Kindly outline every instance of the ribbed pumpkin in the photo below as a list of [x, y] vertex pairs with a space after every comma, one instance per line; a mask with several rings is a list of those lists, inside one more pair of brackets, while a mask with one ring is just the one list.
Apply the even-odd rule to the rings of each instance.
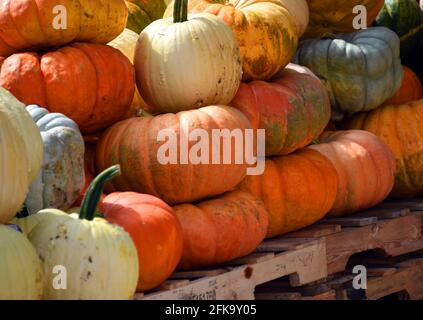
[[265, 238], [268, 226], [268, 216], [262, 201], [248, 192], [243, 192], [238, 190], [227, 193], [217, 198], [195, 204], [184, 204], [173, 207], [182, 226], [184, 241], [184, 246], [180, 269], [191, 269], [219, 264], [251, 253]]
[[382, 9], [376, 19], [375, 24], [377, 26], [384, 26], [396, 32], [401, 40], [401, 57], [402, 61], [406, 61], [411, 51], [415, 50], [417, 45], [423, 38], [423, 19], [421, 9], [415, 0], [386, 0]]
[[163, 0], [128, 0], [126, 2], [128, 7], [129, 13], [127, 24], [127, 28], [139, 34], [142, 30], [155, 20], [161, 19], [166, 8], [166, 5]]
[[[180, 5], [173, 18], [157, 20], [141, 32], [135, 51], [134, 63], [137, 77], [137, 85], [143, 98], [151, 108], [151, 113], [177, 112], [212, 105], [227, 105], [234, 97], [241, 81], [242, 69], [238, 44], [230, 28], [221, 20], [211, 14], [199, 14], [188, 17]], [[186, 4], [186, 0], [176, 0], [181, 5]]]
[[42, 298], [43, 282], [43, 273], [40, 261], [34, 248], [25, 236], [8, 225], [0, 225], [0, 300], [33, 300]]
[[359, 5], [364, 5], [367, 10], [367, 25], [370, 26], [373, 22], [384, 4], [384, 0], [313, 0], [307, 0], [310, 11], [310, 21], [309, 26], [303, 38], [318, 38], [328, 34], [347, 33], [355, 31], [353, 25], [353, 21], [357, 15], [353, 11], [354, 8]]
[[[286, 4], [283, 0], [229, 0], [225, 1], [217, 0], [189, 0], [188, 11], [192, 14], [205, 12], [216, 15], [232, 28], [240, 47], [243, 64], [243, 80], [268, 80], [287, 65], [291, 60], [297, 48], [299, 36], [308, 17], [308, 11], [302, 11], [304, 16], [299, 17], [300, 10], [291, 8], [296, 4], [289, 0]], [[165, 16], [171, 16], [174, 7], [171, 3], [166, 10]], [[304, 8], [303, 1], [295, 1], [300, 8]]]
[[[119, 50], [133, 63], [134, 59], [135, 49], [138, 39], [138, 34], [134, 32], [129, 29], [125, 29], [120, 35], [108, 44], [108, 45], [113, 47]], [[129, 118], [135, 116], [137, 116], [141, 114], [143, 110], [150, 110], [151, 108], [145, 103], [140, 94], [137, 88], [135, 90], [134, 97], [130, 109], [126, 114], [125, 118]]]
[[158, 286], [170, 276], [176, 268], [181, 258], [183, 243], [183, 236], [181, 227], [179, 221], [171, 207], [158, 198], [148, 195], [131, 192], [126, 192], [122, 193], [113, 193], [109, 195], [101, 202], [99, 207], [107, 220], [124, 228], [131, 236], [137, 248], [139, 264], [139, 274], [137, 290], [142, 291], [150, 290]]
[[338, 187], [338, 176], [336, 170], [330, 161], [317, 151], [306, 148], [290, 155], [266, 160], [266, 168], [263, 176], [247, 176], [239, 186], [240, 190], [249, 191], [263, 200], [269, 216], [269, 226], [266, 237], [274, 237], [309, 226], [324, 217], [331, 209], [335, 201]]
[[[97, 146], [96, 155], [97, 170], [103, 170], [113, 163], [121, 164], [122, 175], [113, 180], [108, 186], [107, 191], [134, 191], [154, 195], [171, 204], [190, 202], [217, 195], [232, 189], [242, 180], [246, 172], [247, 167], [246, 163], [237, 164], [234, 158], [236, 143], [233, 138], [229, 144], [232, 156], [230, 163], [226, 164], [214, 164], [211, 158], [213, 154], [211, 141], [207, 140], [210, 144], [210, 158], [202, 163], [195, 165], [187, 155], [200, 151], [193, 148], [198, 142], [190, 140], [185, 146], [184, 139], [188, 139], [190, 133], [197, 129], [203, 129], [211, 140], [213, 130], [240, 130], [251, 129], [251, 124], [241, 112], [233, 108], [225, 106], [210, 106], [196, 110], [184, 111], [177, 114], [165, 114], [154, 117], [150, 116], [129, 119], [116, 124], [106, 131]], [[223, 151], [223, 139], [220, 139], [221, 152], [228, 152], [229, 148]], [[159, 160], [160, 155], [168, 158]], [[222, 158], [219, 163], [224, 163]]]
[[25, 51], [29, 49], [64, 45], [76, 41], [102, 43], [107, 43], [120, 34], [124, 28], [127, 20], [128, 11], [124, 0], [91, 0], [87, 1], [77, 0], [47, 1], [21, 0], [7, 0], [1, 2], [0, 11], [0, 56], [8, 56], [14, 53]]
[[366, 130], [375, 134], [385, 141], [394, 153], [396, 159], [397, 167], [395, 179], [395, 185], [391, 195], [395, 197], [412, 197], [418, 195], [423, 195], [423, 135], [421, 130], [421, 126], [423, 119], [423, 100], [422, 100], [394, 106], [392, 105], [381, 107], [369, 113], [360, 114], [353, 118], [349, 126], [350, 128]]
[[43, 144], [40, 132], [31, 117], [25, 109], [25, 106], [6, 90], [0, 87], [0, 195], [0, 223], [5, 223], [12, 219], [21, 208], [23, 204], [30, 185], [37, 177], [41, 169], [43, 158]]
[[409, 68], [403, 65], [404, 76], [402, 84], [400, 88], [393, 97], [387, 100], [383, 105], [392, 105], [401, 104], [413, 101], [419, 100], [423, 97], [422, 94], [422, 85], [419, 79], [415, 73]]
[[349, 34], [341, 34], [322, 39], [306, 40], [302, 42], [296, 55], [294, 61], [311, 69], [317, 76], [323, 80], [329, 92], [333, 112], [332, 119], [336, 121], [342, 120], [344, 115], [349, 116], [358, 112], [371, 110], [378, 107], [388, 99], [392, 97], [400, 87], [403, 79], [403, 73], [400, 58], [400, 42], [398, 36], [392, 31], [383, 27], [376, 27]]
[[76, 123], [62, 114], [54, 113], [49, 113], [47, 110], [36, 105], [30, 105], [25, 108], [29, 113], [40, 131], [43, 140], [44, 148], [44, 161], [42, 169], [38, 177], [31, 185], [25, 201], [25, 206], [30, 214], [34, 214], [42, 209], [51, 207], [66, 210], [73, 204], [78, 197], [84, 184], [84, 141]]
[[309, 74], [297, 72], [288, 68], [271, 82], [257, 81], [241, 84], [239, 91], [231, 104], [245, 114], [253, 125], [254, 129], [265, 129], [266, 139], [266, 156], [288, 154], [307, 145], [320, 135], [330, 120], [331, 109], [330, 102], [326, 89], [320, 80]]
[[56, 112], [64, 114], [76, 122], [83, 133], [95, 132], [112, 124], [122, 119], [128, 110], [133, 99], [135, 87], [134, 69], [129, 60], [118, 50], [106, 45], [77, 43], [40, 55], [36, 53], [25, 53], [15, 54], [5, 59], [0, 69], [0, 85], [6, 88], [21, 101], [27, 104], [36, 104], [46, 108], [51, 112]]
[[[138, 260], [136, 248], [129, 234], [120, 227], [110, 223], [102, 218], [94, 218], [95, 212], [104, 183], [115, 175], [119, 173], [119, 167], [111, 167], [96, 178], [90, 187], [78, 213], [69, 214], [56, 209], [45, 209], [36, 214], [22, 219], [18, 219], [17, 224], [21, 222], [27, 226], [28, 238], [34, 246], [42, 262], [45, 274], [43, 298], [47, 300], [111, 300], [132, 299], [136, 289], [138, 274]], [[53, 268], [58, 265], [66, 268], [67, 290], [58, 290], [53, 287], [53, 279], [58, 275], [53, 272]]]
[[319, 139], [319, 144], [309, 147], [319, 152], [329, 159], [337, 171], [339, 180], [338, 189], [336, 200], [329, 214], [332, 217], [341, 216], [353, 213], [375, 206], [386, 198], [390, 193], [394, 184], [396, 164], [394, 155], [387, 145], [380, 138], [369, 132], [358, 130], [328, 132], [322, 135]]

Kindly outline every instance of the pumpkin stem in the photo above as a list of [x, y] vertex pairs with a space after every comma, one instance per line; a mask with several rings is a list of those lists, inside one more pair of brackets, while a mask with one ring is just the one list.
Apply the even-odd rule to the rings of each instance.
[[104, 189], [104, 185], [110, 180], [116, 176], [120, 174], [121, 170], [119, 165], [115, 165], [105, 170], [96, 177], [92, 182], [87, 190], [82, 203], [79, 215], [79, 219], [85, 219], [90, 221], [94, 219], [96, 212], [97, 207]]
[[184, 22], [188, 20], [188, 0], [175, 0], [174, 7], [173, 17], [174, 23], [180, 23]]

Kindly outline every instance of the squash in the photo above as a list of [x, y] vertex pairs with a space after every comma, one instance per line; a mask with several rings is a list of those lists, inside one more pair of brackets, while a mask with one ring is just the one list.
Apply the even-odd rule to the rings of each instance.
[[40, 55], [36, 53], [25, 53], [15, 54], [5, 59], [0, 68], [0, 85], [7, 89], [21, 101], [27, 104], [37, 104], [53, 112], [62, 113], [76, 122], [83, 133], [89, 133], [98, 131], [122, 119], [128, 110], [133, 99], [135, 87], [135, 76], [134, 69], [129, 60], [118, 50], [106, 45], [80, 43], [76, 43], [66, 47]]
[[328, 132], [319, 137], [319, 143], [312, 146], [309, 148], [316, 150], [329, 159], [337, 171], [339, 180], [337, 195], [335, 202], [328, 216], [333, 217], [337, 217], [357, 212], [375, 206], [384, 200], [390, 193], [394, 185], [396, 165], [394, 155], [387, 145], [380, 138], [369, 132], [358, 130], [351, 130], [349, 131]]
[[97, 0], [83, 1], [79, 0], [45, 1], [22, 0], [2, 1], [0, 8], [0, 56], [6, 57], [14, 53], [26, 51], [29, 49], [59, 46], [78, 41], [84, 42], [107, 43], [120, 34], [124, 28], [127, 20], [128, 11], [124, 0]]
[[[142, 96], [151, 108], [149, 112], [156, 113], [177, 112], [212, 105], [227, 105], [234, 97], [241, 81], [242, 71], [239, 49], [235, 38], [231, 30], [226, 24], [216, 17], [208, 14], [199, 14], [188, 17], [182, 13], [183, 10], [177, 10], [174, 17], [155, 21], [141, 32], [135, 51], [134, 63], [137, 79], [137, 86]], [[185, 4], [187, 0], [176, 0]]]
[[41, 299], [43, 287], [43, 273], [40, 261], [34, 248], [25, 236], [8, 225], [0, 225], [0, 300], [36, 300]]
[[308, 226], [323, 218], [331, 209], [335, 202], [338, 186], [338, 176], [336, 170], [330, 161], [317, 151], [306, 148], [289, 155], [267, 159], [264, 174], [260, 176], [247, 176], [237, 187], [241, 190], [250, 192], [263, 200], [269, 216], [269, 225], [267, 233], [268, 238], [285, 234]]
[[139, 274], [137, 290], [143, 292], [157, 287], [169, 277], [177, 267], [182, 255], [183, 237], [181, 226], [172, 208], [158, 198], [148, 195], [131, 192], [125, 192], [123, 193], [113, 193], [107, 196], [100, 204], [100, 209], [104, 214], [106, 219], [111, 222], [124, 228], [131, 236], [137, 248], [139, 264]]
[[413, 197], [419, 195], [423, 195], [423, 138], [420, 130], [423, 119], [423, 100], [420, 100], [399, 105], [388, 105], [377, 109], [369, 113], [360, 114], [353, 118], [348, 125], [349, 128], [366, 130], [375, 134], [388, 144], [395, 156], [397, 167], [395, 178], [395, 184], [391, 196], [398, 198]]
[[0, 187], [0, 224], [10, 221], [21, 208], [23, 204], [30, 185], [37, 177], [41, 169], [43, 158], [43, 144], [40, 132], [28, 113], [25, 109], [25, 106], [6, 90], [0, 87]]
[[129, 13], [128, 19], [126, 27], [131, 30], [138, 34], [150, 24], [154, 21], [162, 18], [165, 10], [166, 9], [166, 5], [163, 0], [127, 0], [126, 3], [128, 7]]
[[[222, 156], [218, 164], [214, 164], [211, 158], [214, 154], [211, 142], [213, 129], [223, 134], [222, 130], [231, 132], [235, 130], [243, 132], [247, 129], [251, 129], [251, 124], [241, 112], [233, 108], [225, 106], [210, 106], [196, 110], [184, 111], [177, 114], [169, 114], [133, 118], [117, 123], [106, 131], [97, 145], [96, 156], [97, 170], [103, 170], [113, 163], [121, 164], [122, 175], [113, 180], [106, 188], [106, 192], [123, 191], [132, 191], [154, 195], [171, 204], [190, 202], [221, 194], [232, 189], [243, 179], [247, 169], [247, 163], [243, 162], [238, 164], [233, 155], [226, 165]], [[236, 143], [235, 138], [225, 145], [221, 137], [214, 142], [221, 144], [221, 154], [231, 152], [234, 156]], [[203, 161], [206, 152], [199, 151], [197, 143], [204, 141], [210, 148], [210, 157]], [[200, 131], [207, 136], [207, 141], [202, 137], [195, 141], [183, 142], [195, 133]], [[191, 157], [195, 152], [201, 159]]]
[[36, 105], [30, 105], [25, 108], [37, 125], [42, 137], [44, 146], [44, 161], [41, 173], [31, 185], [25, 201], [25, 206], [30, 214], [34, 214], [42, 209], [51, 207], [66, 210], [73, 204], [78, 197], [84, 184], [84, 166], [83, 162], [84, 154], [84, 142], [81, 134], [75, 122], [61, 114], [55, 113], [49, 113], [47, 110]]
[[376, 27], [349, 34], [340, 34], [323, 39], [307, 40], [302, 42], [294, 60], [298, 64], [308, 67], [320, 78], [324, 81], [331, 99], [332, 111], [332, 120], [337, 121], [342, 120], [344, 116], [350, 116], [358, 112], [371, 110], [378, 107], [388, 99], [392, 97], [400, 87], [403, 79], [403, 73], [399, 53], [400, 42], [398, 36], [392, 31], [383, 27]]
[[422, 99], [423, 95], [422, 89], [422, 85], [419, 79], [415, 73], [409, 67], [403, 66], [404, 77], [402, 84], [400, 88], [393, 97], [387, 100], [383, 105], [392, 105], [401, 104]]
[[375, 24], [377, 26], [383, 26], [395, 31], [400, 38], [401, 42], [401, 60], [406, 61], [412, 51], [416, 50], [416, 46], [423, 37], [423, 19], [421, 9], [415, 0], [386, 0], [382, 9], [376, 19]]
[[256, 81], [241, 84], [237, 94], [231, 104], [245, 114], [252, 124], [254, 129], [264, 129], [266, 136], [266, 156], [289, 154], [306, 146], [320, 135], [330, 120], [331, 110], [330, 101], [326, 89], [319, 79], [306, 73], [301, 73], [288, 68], [281, 73], [272, 82]]
[[329, 34], [344, 33], [349, 33], [355, 31], [353, 24], [353, 22], [357, 15], [353, 10], [357, 5], [364, 5], [367, 10], [367, 26], [371, 26], [384, 4], [385, 0], [339, 0], [335, 1], [331, 0], [307, 0], [310, 12], [310, 22], [304, 38], [319, 38]]
[[249, 193], [237, 190], [222, 195], [216, 198], [195, 204], [184, 204], [173, 207], [182, 226], [184, 243], [183, 255], [178, 269], [186, 270], [216, 265], [244, 256], [254, 251], [266, 236], [268, 225], [268, 216], [262, 201]]
[[[120, 35], [108, 44], [108, 45], [113, 47], [119, 50], [133, 63], [134, 59], [135, 49], [139, 35], [129, 29], [125, 29]], [[136, 86], [133, 100], [130, 108], [125, 117], [125, 119], [128, 118], [141, 115], [144, 110], [152, 110], [145, 102], [142, 98]]]
[[[102, 218], [93, 218], [97, 207], [104, 183], [119, 173], [119, 166], [113, 166], [95, 178], [89, 189], [78, 213], [68, 213], [55, 209], [45, 209], [34, 215], [18, 220], [18, 224], [22, 223], [27, 225], [28, 238], [34, 246], [42, 262], [45, 275], [43, 297], [47, 300], [111, 300], [132, 299], [136, 289], [138, 276], [138, 260], [136, 248], [129, 234], [120, 227], [110, 223]], [[59, 275], [53, 273], [53, 268], [58, 265], [66, 268], [67, 290], [56, 290], [53, 286], [53, 279]]]
[[[308, 17], [308, 11], [302, 11], [305, 6], [302, 0], [298, 1], [270, 0], [229, 0], [225, 1], [217, 0], [189, 0], [188, 10], [190, 14], [207, 13], [214, 14], [230, 26], [234, 33], [240, 48], [243, 65], [243, 81], [258, 80], [269, 80], [278, 72], [282, 70], [291, 60], [297, 48], [299, 36]], [[170, 3], [165, 13], [165, 17], [171, 16], [174, 8], [174, 3]], [[304, 15], [299, 18], [300, 13]]]

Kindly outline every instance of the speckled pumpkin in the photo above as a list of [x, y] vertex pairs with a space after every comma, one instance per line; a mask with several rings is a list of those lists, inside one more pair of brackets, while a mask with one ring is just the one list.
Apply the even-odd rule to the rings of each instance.
[[268, 226], [268, 216], [262, 200], [247, 192], [238, 191], [229, 192], [213, 199], [196, 204], [184, 204], [173, 207], [182, 226], [184, 241], [183, 253], [179, 268], [184, 270], [216, 265], [251, 253], [265, 238]]
[[85, 42], [106, 43], [110, 41], [120, 34], [124, 28], [127, 20], [128, 11], [124, 0], [63, 0], [59, 1], [53, 0], [36, 1], [32, 0], [5, 0], [0, 2], [0, 56], [8, 56], [14, 53], [36, 48], [60, 46], [77, 41]]
[[366, 130], [375, 134], [387, 143], [395, 155], [397, 166], [394, 188], [391, 195], [395, 197], [411, 197], [419, 195], [423, 195], [423, 134], [421, 129], [423, 120], [423, 99], [405, 104], [384, 106], [369, 113], [363, 113], [354, 117], [349, 124], [350, 128]]
[[81, 43], [74, 44], [41, 54], [31, 52], [15, 54], [4, 60], [0, 67], [0, 85], [12, 92], [18, 99], [26, 104], [36, 104], [46, 108], [51, 112], [56, 112], [64, 114], [76, 122], [83, 133], [89, 133], [98, 131], [122, 119], [128, 111], [134, 96], [135, 84], [135, 73], [131, 62], [118, 50], [106, 45]]
[[331, 99], [332, 111], [332, 119], [338, 121], [357, 112], [368, 111], [378, 107], [388, 99], [392, 97], [400, 87], [403, 79], [403, 72], [400, 59], [400, 40], [394, 32], [384, 27], [375, 27], [349, 34], [340, 34], [322, 39], [304, 40], [301, 44], [294, 59], [295, 63], [308, 67], [325, 83]]
[[306, 38], [318, 38], [328, 34], [345, 33], [356, 31], [353, 26], [353, 21], [357, 15], [353, 11], [354, 8], [359, 5], [364, 5], [367, 10], [367, 26], [371, 26], [376, 17], [384, 4], [384, 0], [307, 0], [310, 11], [310, 21], [309, 26], [304, 36]]
[[49, 113], [47, 110], [36, 105], [29, 105], [26, 109], [40, 130], [44, 146], [44, 160], [41, 172], [37, 178], [31, 185], [25, 201], [25, 206], [30, 214], [34, 214], [42, 209], [49, 208], [57, 208], [63, 210], [67, 210], [75, 201], [78, 197], [84, 185], [84, 142], [82, 136], [76, 123], [62, 114], [54, 113]]
[[264, 174], [260, 176], [247, 176], [239, 186], [239, 189], [250, 192], [263, 200], [269, 216], [269, 226], [266, 237], [274, 237], [309, 226], [324, 217], [331, 209], [335, 201], [338, 187], [338, 176], [336, 170], [330, 161], [317, 151], [307, 148], [287, 156], [266, 159], [266, 168]]
[[[216, 0], [190, 0], [188, 10], [191, 14], [202, 13], [202, 12], [214, 14], [228, 24], [232, 29], [240, 47], [243, 64], [243, 81], [254, 80], [268, 80], [287, 65], [292, 58], [297, 48], [299, 35], [298, 24], [304, 25], [308, 17], [297, 18], [300, 10], [293, 10], [291, 6], [295, 5], [290, 1], [288, 6], [283, 0], [271, 0], [267, 1], [257, 0], [230, 0], [226, 1]], [[173, 11], [173, 4], [170, 4], [166, 11], [165, 16], [170, 17]], [[303, 4], [303, 1], [298, 1], [299, 5]], [[309, 15], [304, 10], [304, 15]]]
[[[292, 65], [281, 73], [272, 82], [256, 81], [241, 84], [237, 94], [231, 104], [245, 114], [253, 125], [254, 129], [264, 129], [266, 136], [266, 156], [289, 154], [298, 149], [306, 146], [321, 134], [329, 121], [331, 112], [330, 101], [326, 89], [320, 80], [313, 75], [308, 74], [309, 70], [300, 66]], [[303, 68], [302, 73], [294, 71]]]

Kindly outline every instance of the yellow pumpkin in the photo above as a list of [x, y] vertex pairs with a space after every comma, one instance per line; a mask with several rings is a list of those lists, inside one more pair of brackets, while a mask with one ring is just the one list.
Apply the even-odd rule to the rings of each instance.
[[12, 219], [19, 210], [24, 202], [29, 186], [37, 177], [41, 169], [43, 157], [43, 143], [38, 128], [25, 108], [24, 104], [21, 103], [11, 94], [6, 90], [0, 87], [0, 196], [0, 223], [5, 223]]
[[[120, 227], [110, 223], [104, 219], [94, 217], [104, 184], [108, 180], [120, 172], [119, 166], [110, 168], [95, 178], [87, 192], [79, 212], [68, 214], [62, 211], [54, 209], [45, 209], [32, 216], [17, 220], [18, 225], [23, 224], [29, 233], [28, 238], [34, 246], [42, 262], [45, 276], [43, 298], [49, 300], [115, 300], [132, 299], [135, 292], [138, 280], [138, 257], [137, 250], [129, 234]], [[59, 290], [54, 286], [55, 280], [59, 275], [54, 272], [56, 265], [61, 267], [60, 274], [66, 273], [66, 290]]]
[[25, 236], [11, 227], [6, 225], [0, 225], [0, 300], [32, 300], [41, 299], [43, 286], [43, 275], [41, 263], [34, 248]]

